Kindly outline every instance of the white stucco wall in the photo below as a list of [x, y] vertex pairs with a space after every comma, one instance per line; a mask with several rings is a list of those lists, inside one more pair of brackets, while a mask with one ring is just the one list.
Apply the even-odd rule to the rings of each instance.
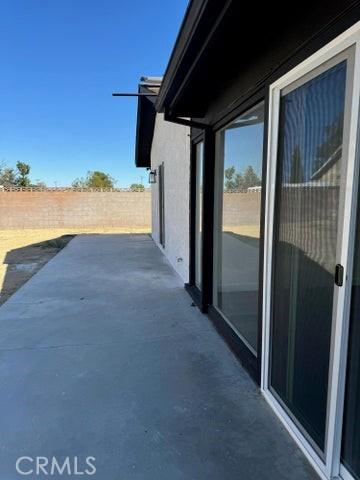
[[189, 196], [190, 174], [190, 128], [164, 121], [163, 114], [157, 114], [154, 132], [151, 155], [151, 168], [158, 170], [159, 164], [164, 163], [164, 185], [165, 199], [164, 203], [165, 217], [165, 249], [159, 243], [159, 212], [158, 208], [159, 192], [159, 183], [152, 184], [152, 235], [154, 240], [167, 257], [184, 282], [188, 282], [189, 276]]

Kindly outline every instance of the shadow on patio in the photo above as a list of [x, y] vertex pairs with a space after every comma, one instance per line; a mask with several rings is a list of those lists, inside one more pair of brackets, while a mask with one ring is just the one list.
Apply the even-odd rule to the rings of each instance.
[[3, 262], [0, 280], [1, 284], [0, 297], [0, 305], [2, 304], [36, 273], [68, 243], [75, 235], [62, 235], [58, 237], [27, 245], [7, 251], [3, 258]]
[[317, 477], [263, 399], [257, 388], [208, 321], [192, 304], [180, 280], [148, 235], [78, 235], [0, 308], [0, 382], [3, 387], [0, 394], [1, 422], [0, 477], [9, 480], [21, 478], [15, 469], [16, 459], [21, 456], [63, 459], [76, 456], [82, 466], [87, 456], [95, 457], [96, 474], [91, 477], [101, 480], [142, 480], [313, 479]]

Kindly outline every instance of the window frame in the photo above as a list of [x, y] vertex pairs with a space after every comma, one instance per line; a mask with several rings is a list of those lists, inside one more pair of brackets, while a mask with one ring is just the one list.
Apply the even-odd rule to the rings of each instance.
[[[196, 262], [196, 226], [197, 204], [196, 198], [197, 192], [197, 148], [199, 144], [203, 143], [203, 168], [205, 162], [204, 141], [205, 143], [204, 134], [202, 133], [191, 142], [190, 163], [190, 194], [189, 217], [189, 245], [190, 251], [189, 260], [189, 282], [184, 285], [186, 289], [193, 299], [195, 303], [201, 310], [205, 310], [205, 306], [203, 300], [203, 292], [198, 287], [195, 280]], [[202, 170], [202, 182], [204, 188], [204, 167]], [[203, 274], [203, 259], [201, 259], [201, 264], [202, 276]], [[202, 216], [202, 228], [204, 232], [204, 219]], [[202, 209], [204, 209], [204, 203], [203, 201]], [[202, 257], [203, 255], [203, 245], [202, 247]]]

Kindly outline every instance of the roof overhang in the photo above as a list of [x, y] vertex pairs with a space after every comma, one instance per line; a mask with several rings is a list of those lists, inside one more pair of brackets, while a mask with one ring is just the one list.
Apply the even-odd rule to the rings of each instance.
[[211, 23], [218, 21], [219, 16], [229, 2], [220, 2], [217, 0], [191, 0], [189, 4], [167, 67], [156, 103], [157, 110], [162, 112], [166, 110], [170, 114], [176, 113], [179, 116], [175, 106], [179, 97], [183, 92], [185, 84], [189, 82], [193, 68], [197, 62], [200, 53], [206, 44], [212, 27]]
[[[136, 131], [135, 160], [136, 167], [150, 168], [151, 164], [151, 151], [156, 115], [155, 103], [157, 96], [138, 96], [137, 120]], [[142, 77], [138, 87], [138, 93], [149, 94], [158, 93], [162, 79], [159, 77]]]
[[[225, 85], [231, 85], [235, 78], [241, 78], [241, 82], [250, 88], [263, 86], [264, 79], [272, 76], [288, 59], [293, 57], [297, 51], [306, 51], [306, 43], [321, 31], [325, 30], [348, 9], [352, 8], [353, 0], [306, 0], [291, 3], [291, 8], [284, 8], [283, 2], [242, 2], [238, 0], [191, 0], [184, 19], [169, 62], [156, 103], [157, 110], [174, 117], [204, 118], [209, 104], [221, 95]], [[261, 75], [257, 79], [253, 74], [257, 62], [261, 62]]]

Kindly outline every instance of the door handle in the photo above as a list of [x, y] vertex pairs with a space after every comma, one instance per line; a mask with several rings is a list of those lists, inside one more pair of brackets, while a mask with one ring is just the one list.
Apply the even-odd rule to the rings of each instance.
[[335, 284], [338, 286], [343, 286], [344, 276], [344, 268], [341, 264], [337, 264], [335, 268]]

